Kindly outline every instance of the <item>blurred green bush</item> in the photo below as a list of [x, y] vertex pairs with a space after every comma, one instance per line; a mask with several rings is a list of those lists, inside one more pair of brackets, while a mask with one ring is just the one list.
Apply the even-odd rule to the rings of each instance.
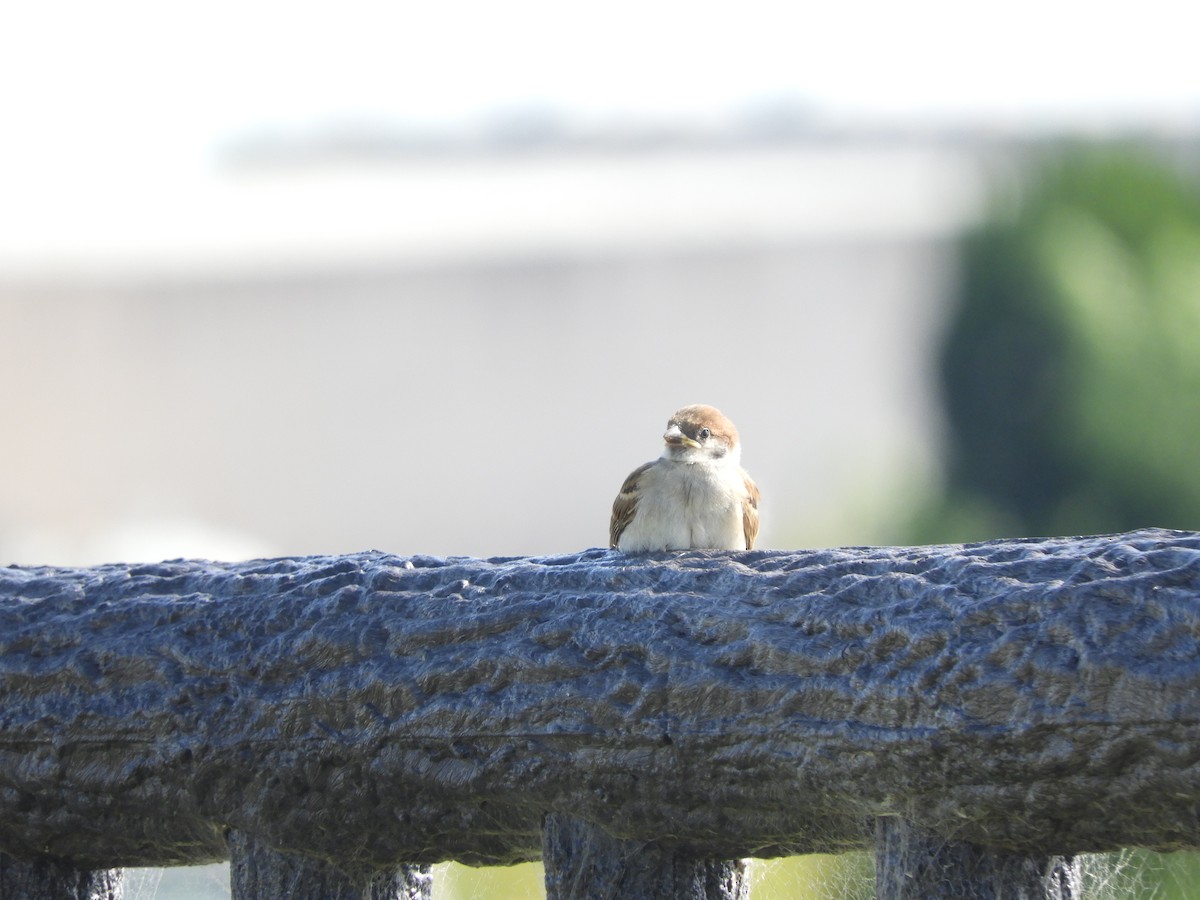
[[1011, 535], [1027, 536], [1114, 532], [1152, 525], [1200, 530], [1200, 281], [1200, 189], [1194, 181], [1147, 148], [1090, 145], [1061, 148], [1034, 165], [1018, 185], [996, 195], [988, 220], [962, 241], [960, 288], [942, 347], [939, 367], [949, 434], [946, 493], [921, 515], [913, 538], [923, 541], [959, 541]]

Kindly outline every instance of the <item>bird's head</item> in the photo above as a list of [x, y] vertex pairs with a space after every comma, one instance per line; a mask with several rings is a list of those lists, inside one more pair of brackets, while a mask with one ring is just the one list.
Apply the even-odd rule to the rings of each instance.
[[719, 461], [737, 464], [740, 458], [740, 446], [737, 428], [718, 410], [708, 405], [689, 405], [675, 412], [669, 420], [667, 429], [663, 436], [666, 446], [662, 458], [683, 462]]

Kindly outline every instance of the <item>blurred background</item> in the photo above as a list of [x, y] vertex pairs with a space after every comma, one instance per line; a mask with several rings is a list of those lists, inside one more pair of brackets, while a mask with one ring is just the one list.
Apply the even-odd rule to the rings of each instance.
[[[1117, 531], [1151, 524], [1200, 530], [1200, 353], [1200, 88], [1193, 45], [1197, 13], [1163, 0], [1128, 8], [1021, 0], [990, 9], [938, 2], [809, 6], [752, 0], [734, 6], [675, 2], [389, 4], [356, 0], [330, 5], [216, 0], [194, 7], [122, 0], [97, 5], [67, 0], [5, 10], [0, 21], [0, 564], [84, 564], [186, 557], [227, 559], [365, 550], [474, 556], [559, 554], [604, 544], [611, 501], [627, 472], [658, 454], [668, 414], [688, 402], [717, 404], [740, 426], [746, 466], [764, 491], [761, 546], [783, 548]], [[870, 859], [858, 855], [756, 863], [754, 898], [870, 896]], [[1194, 897], [1195, 857], [1127, 851], [1092, 863], [1094, 896]], [[538, 897], [541, 871], [534, 865], [498, 870], [440, 870], [439, 898]], [[227, 897], [223, 867], [137, 873], [134, 897]]]

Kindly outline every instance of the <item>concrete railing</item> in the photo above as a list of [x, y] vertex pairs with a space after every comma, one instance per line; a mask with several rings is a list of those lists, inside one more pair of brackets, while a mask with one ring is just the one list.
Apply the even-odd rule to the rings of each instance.
[[741, 858], [876, 848], [879, 897], [1078, 896], [1073, 854], [1132, 846], [1166, 849], [1200, 846], [1200, 534], [1147, 530], [1123, 535], [927, 547], [628, 555], [599, 550], [555, 558], [439, 559], [370, 553], [228, 564], [191, 561], [138, 566], [0, 569], [0, 897], [115, 897], [121, 866], [180, 865], [230, 859], [234, 897], [427, 897], [427, 864], [450, 859], [489, 865], [543, 858], [549, 897], [744, 897]]

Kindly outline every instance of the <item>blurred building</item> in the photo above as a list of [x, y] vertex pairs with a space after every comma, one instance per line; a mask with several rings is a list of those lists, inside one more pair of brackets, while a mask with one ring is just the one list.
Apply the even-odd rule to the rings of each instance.
[[686, 402], [712, 402], [733, 417], [743, 435], [745, 463], [764, 491], [763, 545], [777, 547], [888, 540], [898, 511], [936, 475], [938, 420], [929, 361], [950, 276], [950, 241], [978, 206], [979, 189], [970, 148], [935, 142], [786, 141], [686, 142], [637, 147], [533, 145], [458, 153], [410, 153], [364, 161], [344, 155], [248, 156], [185, 182], [156, 186], [102, 185], [83, 195], [10, 207], [0, 237], [0, 372], [4, 401], [0, 510], [0, 563], [75, 563], [188, 556], [330, 553], [365, 549], [483, 556], [564, 552], [604, 544], [611, 499], [630, 468], [657, 455], [667, 415]]

